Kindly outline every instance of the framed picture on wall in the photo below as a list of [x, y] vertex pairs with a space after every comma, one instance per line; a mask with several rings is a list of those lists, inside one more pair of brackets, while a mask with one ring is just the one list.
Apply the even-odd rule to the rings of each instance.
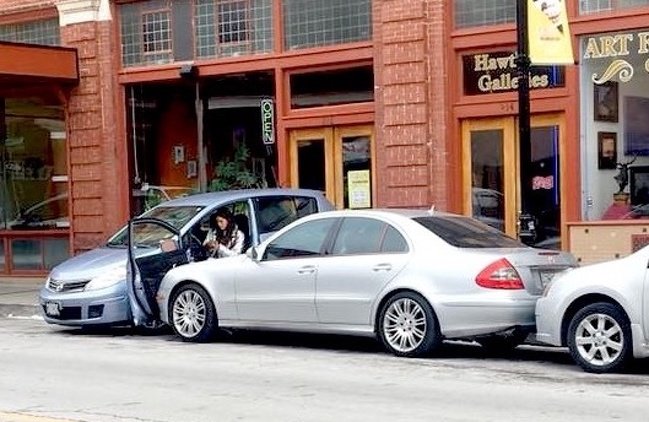
[[623, 116], [624, 124], [624, 151], [625, 155], [634, 156], [649, 156], [649, 98], [644, 97], [624, 96], [624, 112]]
[[598, 132], [598, 169], [615, 169], [617, 161], [617, 133], [613, 132]]
[[618, 83], [614, 81], [608, 81], [602, 84], [594, 84], [594, 121], [618, 122]]

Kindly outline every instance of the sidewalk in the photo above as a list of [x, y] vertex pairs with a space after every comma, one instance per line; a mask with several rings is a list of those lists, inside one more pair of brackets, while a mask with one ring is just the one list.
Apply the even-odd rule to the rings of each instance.
[[38, 305], [38, 293], [45, 281], [44, 277], [21, 278], [13, 277], [0, 277], [0, 317], [6, 317], [10, 316], [17, 317], [30, 317], [41, 314]]

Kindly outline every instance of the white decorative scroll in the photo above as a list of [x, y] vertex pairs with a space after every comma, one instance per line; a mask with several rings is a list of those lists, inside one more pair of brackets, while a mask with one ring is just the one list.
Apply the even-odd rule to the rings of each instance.
[[602, 84], [612, 79], [614, 76], [618, 75], [620, 82], [628, 82], [632, 79], [634, 72], [633, 66], [626, 61], [621, 59], [617, 59], [612, 62], [605, 71], [600, 77], [596, 74], [592, 74], [592, 81], [596, 84]]

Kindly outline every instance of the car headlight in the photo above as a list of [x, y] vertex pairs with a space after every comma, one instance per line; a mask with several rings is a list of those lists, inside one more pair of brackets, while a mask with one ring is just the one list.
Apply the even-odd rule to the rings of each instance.
[[119, 265], [121, 266], [114, 267], [105, 271], [101, 274], [94, 278], [85, 286], [84, 290], [97, 290], [113, 286], [126, 279], [126, 265]]

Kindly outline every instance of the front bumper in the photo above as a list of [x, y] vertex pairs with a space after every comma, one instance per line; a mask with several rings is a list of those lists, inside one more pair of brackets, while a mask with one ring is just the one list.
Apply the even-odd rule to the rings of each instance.
[[[42, 287], [39, 297], [40, 308], [45, 321], [51, 324], [71, 326], [98, 325], [115, 325], [131, 321], [130, 308], [125, 283], [120, 283], [111, 287], [94, 291], [68, 292], [57, 293]], [[48, 313], [48, 303], [50, 308], [57, 307], [60, 314]]]

